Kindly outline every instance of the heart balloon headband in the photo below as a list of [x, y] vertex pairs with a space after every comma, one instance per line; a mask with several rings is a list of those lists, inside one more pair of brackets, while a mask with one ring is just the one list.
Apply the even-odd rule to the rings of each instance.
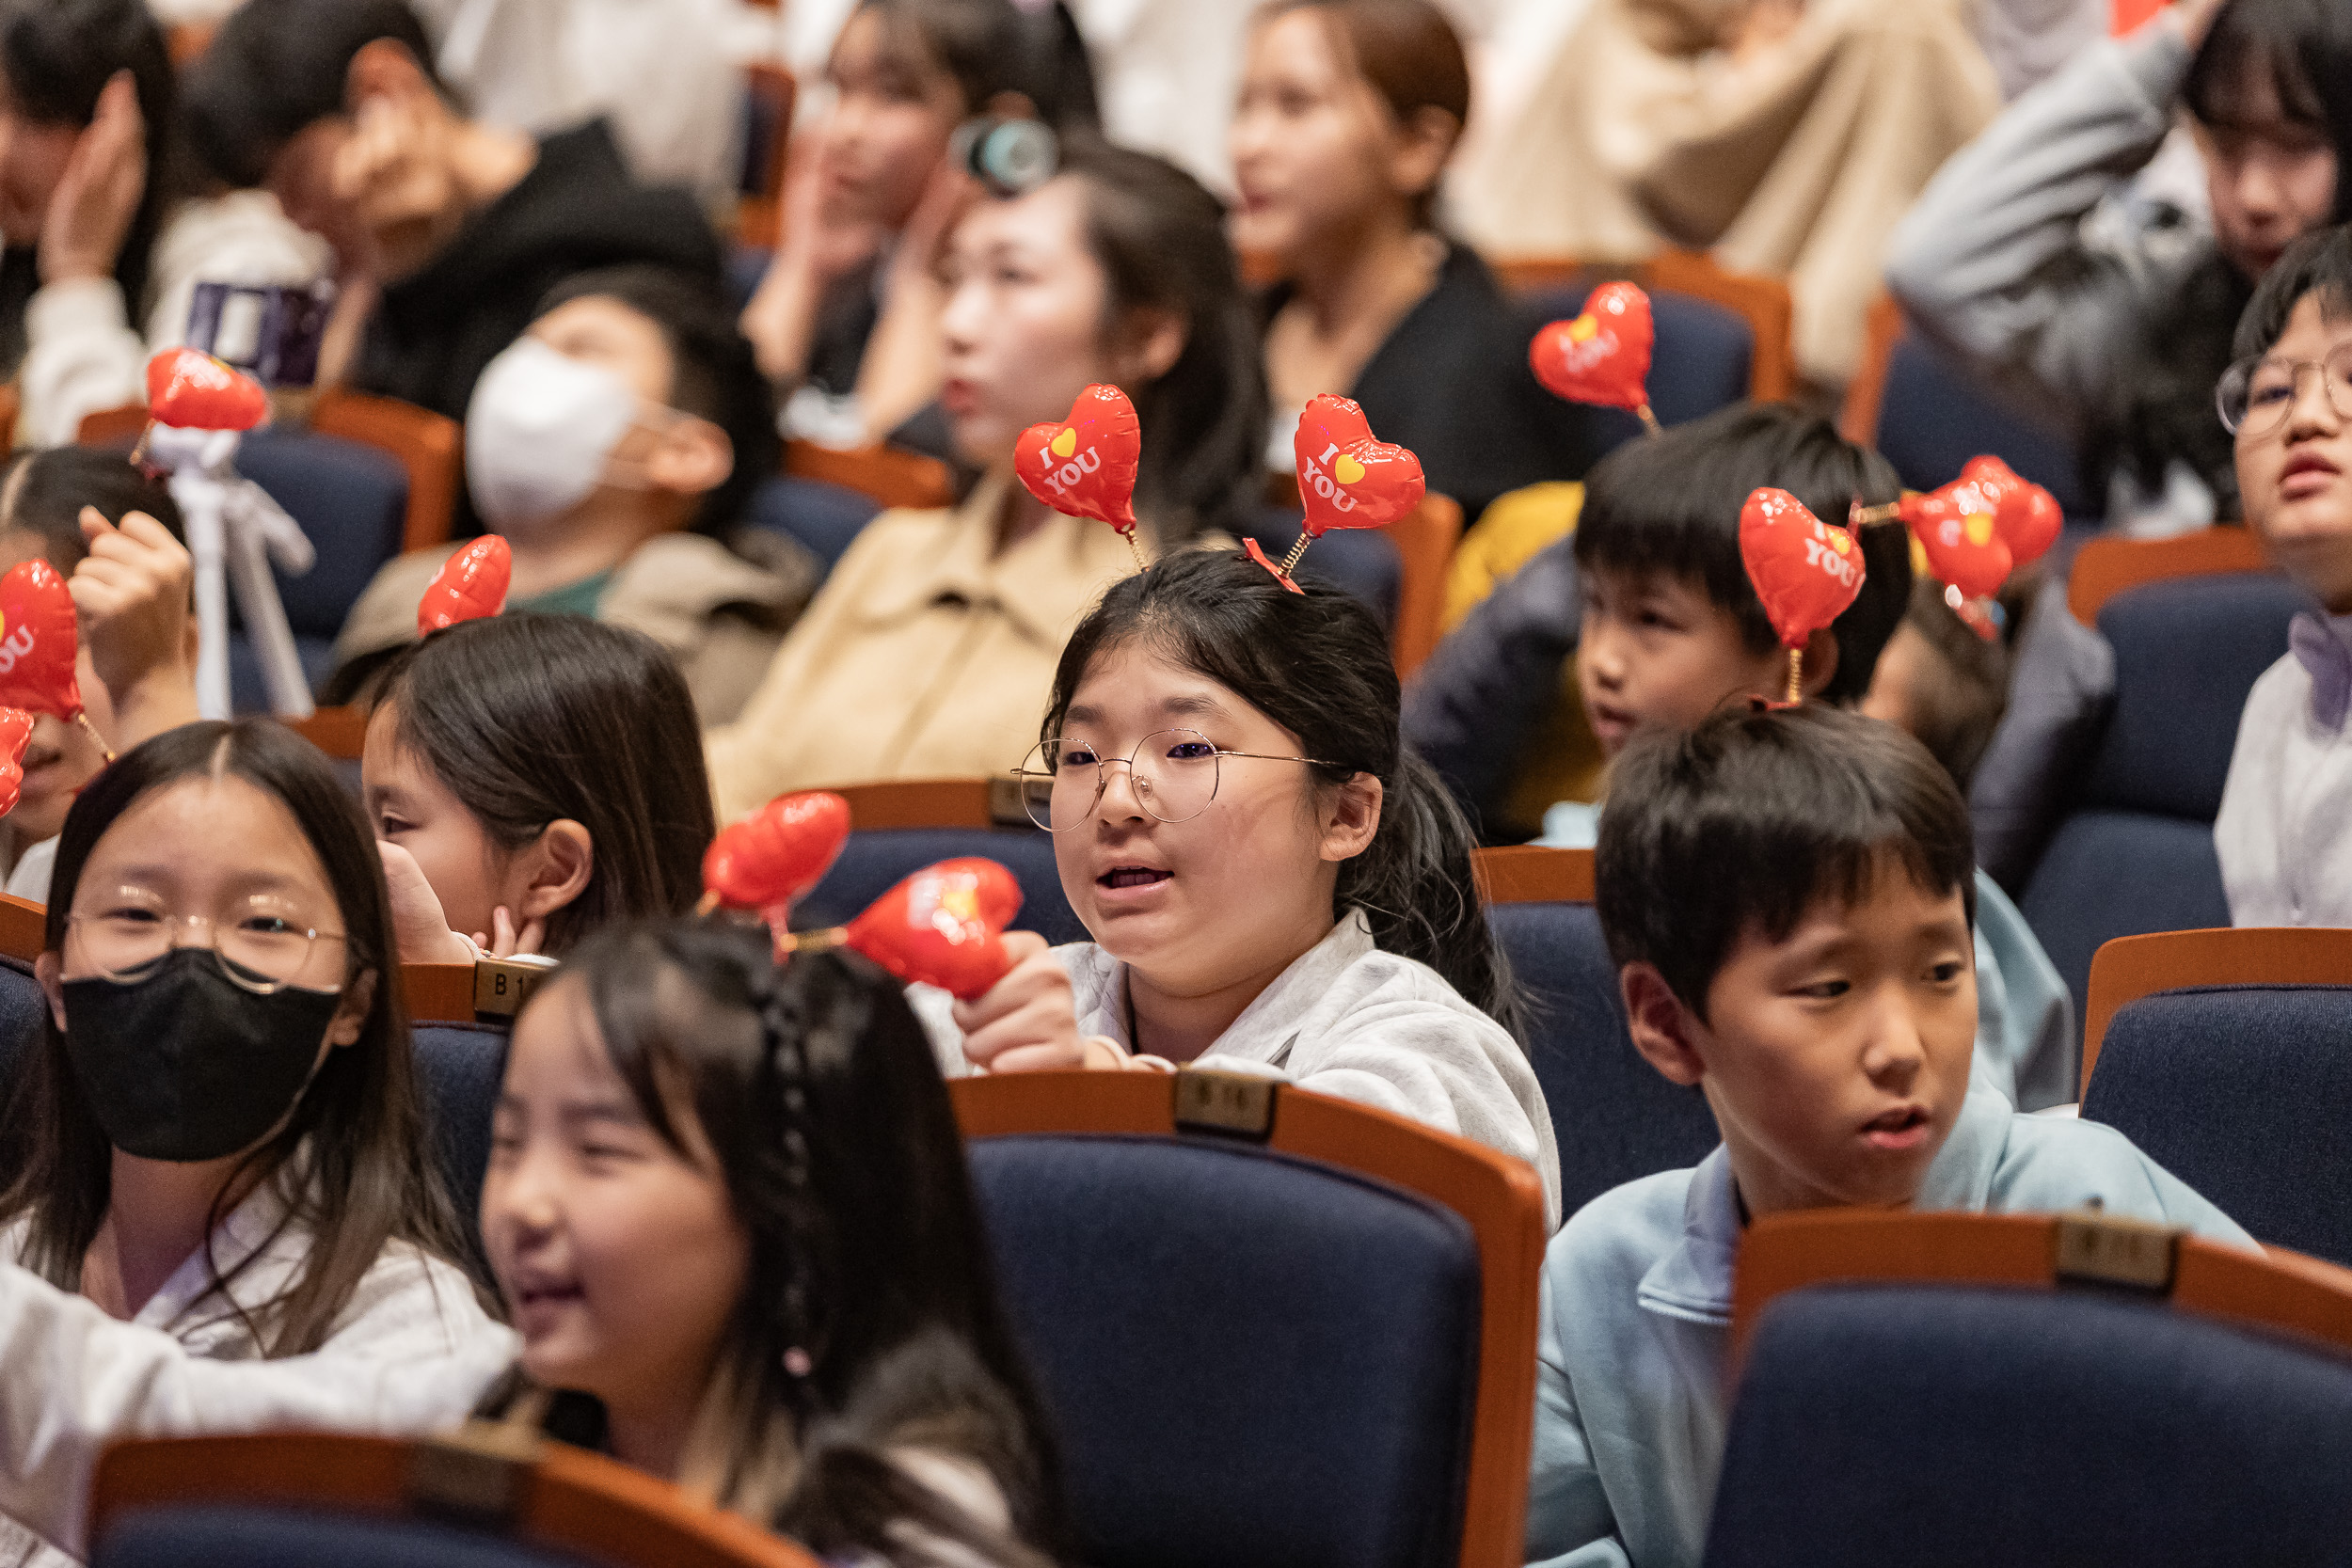
[[1129, 398], [1116, 386], [1097, 384], [1087, 387], [1074, 402], [1066, 421], [1032, 424], [1016, 441], [1013, 467], [1025, 485], [1040, 501], [1067, 515], [1094, 518], [1109, 525], [1126, 540], [1140, 572], [1148, 567], [1136, 536], [1133, 495], [1140, 454], [1140, 427]]
[[149, 435], [155, 424], [208, 431], [246, 431], [261, 423], [269, 413], [267, 395], [257, 381], [209, 355], [186, 348], [175, 348], [157, 354], [149, 360], [146, 372], [149, 421], [130, 457], [135, 467], [143, 461]]
[[1009, 870], [990, 860], [967, 857], [938, 863], [899, 881], [847, 927], [792, 934], [787, 925], [791, 903], [821, 880], [845, 844], [851, 823], [849, 803], [838, 794], [818, 791], [783, 796], [718, 834], [703, 861], [706, 893], [697, 912], [725, 908], [758, 911], [771, 928], [779, 962], [793, 952], [848, 945], [902, 980], [939, 986], [966, 1000], [982, 995], [1010, 968], [1001, 933], [1022, 906], [1020, 888]]
[[1982, 638], [1997, 637], [1997, 626], [1980, 603], [1998, 592], [2013, 571], [2045, 554], [2062, 529], [2063, 514], [2051, 491], [2018, 477], [1998, 456], [1979, 455], [1966, 463], [1959, 479], [1936, 490], [1876, 507], [1852, 509], [1850, 523], [1867, 524], [1899, 517], [1911, 531], [1935, 577], [1947, 584], [1946, 602]]
[[1375, 440], [1360, 406], [1349, 398], [1327, 393], [1311, 398], [1302, 412], [1294, 438], [1294, 454], [1304, 518], [1299, 538], [1279, 567], [1269, 560], [1254, 539], [1245, 541], [1246, 551], [1294, 594], [1302, 592], [1291, 576], [1311, 543], [1329, 531], [1382, 528], [1410, 514], [1424, 499], [1426, 483], [1418, 456], [1404, 447]]
[[1611, 282], [1594, 289], [1578, 317], [1551, 324], [1539, 330], [1530, 344], [1530, 365], [1541, 384], [1563, 400], [1627, 409], [1636, 414], [1650, 436], [1662, 430], [1648, 403], [1645, 387], [1655, 341], [1651, 303], [1644, 290], [1629, 282]]
[[421, 637], [466, 621], [497, 616], [501, 612], [512, 578], [512, 548], [504, 538], [494, 534], [478, 537], [452, 555], [441, 566], [421, 598], [418, 612], [419, 632]]
[[0, 574], [0, 708], [16, 708], [77, 723], [97, 741], [107, 763], [115, 756], [86, 715], [76, 675], [77, 633], [74, 606], [64, 576], [38, 556]]
[[1865, 566], [1857, 537], [1845, 529], [1820, 523], [1798, 499], [1778, 488], [1761, 487], [1750, 493], [1740, 520], [1740, 545], [1743, 562], [1760, 602], [1789, 657], [1787, 703], [1803, 699], [1803, 649], [1813, 632], [1832, 625], [1857, 598], [1865, 579]]

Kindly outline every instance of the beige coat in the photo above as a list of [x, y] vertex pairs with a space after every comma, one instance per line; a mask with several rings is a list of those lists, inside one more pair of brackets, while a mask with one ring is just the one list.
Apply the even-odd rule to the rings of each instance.
[[752, 810], [782, 792], [891, 779], [972, 777], [1010, 770], [1035, 743], [1061, 646], [1104, 588], [1136, 568], [1124, 542], [1103, 523], [1057, 515], [1000, 554], [993, 553], [1006, 479], [992, 474], [957, 510], [887, 511], [863, 530], [783, 645], [739, 720], [707, 736], [708, 766], [722, 822]]
[[1834, 388], [1855, 371], [1890, 231], [1945, 158], [1988, 123], [2001, 105], [1998, 79], [1969, 29], [1969, 0], [1809, 0], [1797, 28], [1753, 61], [1737, 68], [1715, 43], [1742, 8], [1733, 0], [1594, 0], [1515, 126], [1479, 137], [1450, 186], [1465, 236], [1492, 255], [1570, 255], [1597, 261], [1636, 261], [1670, 245], [1710, 249], [1731, 269], [1787, 277], [1794, 298], [1798, 368], [1808, 381]]
[[[707, 535], [673, 532], [650, 538], [619, 565], [602, 598], [597, 620], [645, 633], [663, 647], [679, 664], [703, 725], [726, 722], [739, 712], [816, 584], [817, 565], [803, 547], [782, 535], [747, 530], [738, 541], [757, 562]], [[457, 545], [448, 544], [404, 554], [382, 566], [351, 611], [335, 645], [335, 668], [323, 692], [331, 701], [350, 701], [384, 655], [417, 640], [416, 612], [424, 591]]]

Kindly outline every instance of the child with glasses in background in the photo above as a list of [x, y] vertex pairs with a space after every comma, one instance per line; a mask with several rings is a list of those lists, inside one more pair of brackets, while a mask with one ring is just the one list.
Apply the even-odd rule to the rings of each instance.
[[1543, 1176], [1550, 1224], [1559, 1222], [1558, 1164], [1549, 1113], [1518, 1033], [1518, 995], [1475, 893], [1470, 829], [1438, 780], [1401, 740], [1398, 683], [1382, 632], [1353, 598], [1309, 584], [1297, 594], [1236, 551], [1175, 554], [1113, 586], [1067, 642], [1041, 735], [1022, 773], [1030, 816], [1053, 833], [1062, 889], [1095, 941], [1051, 950], [1032, 933], [1006, 937], [1021, 962], [984, 996], [950, 1006], [943, 992], [915, 992], [950, 1071], [1148, 1068], [1194, 1063], [1264, 1074], [1401, 1114], [1532, 1163]]
[[2296, 616], [2290, 650], [2257, 681], [2246, 703], [2214, 833], [2233, 924], [2241, 926], [2352, 926], [2352, 746], [2345, 737], [2346, 709], [2352, 703], [2352, 229], [2335, 228], [2299, 240], [2266, 276], [2238, 325], [2236, 359], [2217, 392], [2222, 421], [2234, 436], [2236, 469], [2247, 518], [2271, 560], [2315, 600], [2317, 612]]

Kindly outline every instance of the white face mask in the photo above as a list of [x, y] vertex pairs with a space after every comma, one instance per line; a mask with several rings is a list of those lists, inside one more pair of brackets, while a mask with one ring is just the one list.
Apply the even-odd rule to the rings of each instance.
[[638, 419], [640, 397], [612, 371], [569, 357], [535, 338], [524, 337], [506, 348], [483, 371], [470, 398], [464, 425], [469, 489], [476, 509], [487, 524], [501, 531], [567, 513], [590, 495], [603, 478], [612, 451]]

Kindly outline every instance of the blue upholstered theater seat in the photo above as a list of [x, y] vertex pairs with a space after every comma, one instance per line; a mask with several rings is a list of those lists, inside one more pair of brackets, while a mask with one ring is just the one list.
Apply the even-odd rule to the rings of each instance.
[[1800, 1291], [1772, 1305], [1761, 1318], [1735, 1406], [1705, 1561], [1708, 1568], [2235, 1568], [2253, 1563], [2344, 1564], [2352, 1548], [2352, 1365], [2322, 1351], [2149, 1304], [2089, 1291], [1859, 1286]]
[[2352, 1265], [2352, 986], [2250, 986], [2163, 991], [2123, 1006], [2110, 1021], [2082, 1107], [2083, 1117], [2115, 1126], [2167, 1169], [2203, 1195], [2262, 1242]]
[[30, 1066], [32, 1054], [40, 1045], [48, 1004], [29, 963], [11, 958], [0, 958], [0, 1105], [5, 1103], [8, 1090]]
[[828, 575], [866, 525], [885, 509], [875, 499], [845, 486], [803, 477], [780, 476], [764, 481], [754, 494], [745, 521], [751, 527], [786, 534], [808, 549]]
[[1453, 1563], [1458, 1551], [1480, 1335], [1480, 1259], [1470, 1225], [1448, 1209], [1345, 1171], [1212, 1136], [1013, 1135], [972, 1143], [971, 1162], [1007, 1307], [1057, 1429], [1076, 1528], [1075, 1559], [1100, 1568], [1390, 1568]]
[[2286, 579], [2267, 573], [2169, 578], [2119, 594], [2099, 611], [2098, 628], [2115, 652], [2113, 710], [2068, 811], [2026, 884], [2019, 905], [2085, 1015], [2090, 964], [2099, 945], [2115, 937], [2230, 924], [2211, 834], [2244, 702], [2259, 675], [2286, 652], [2288, 623], [2306, 601]]
[[1916, 336], [1908, 334], [1898, 341], [1888, 365], [1875, 444], [1909, 487], [1925, 492], [1953, 481], [1968, 460], [1983, 452], [1998, 455], [2019, 475], [2050, 490], [2070, 521], [2094, 525], [2104, 518], [2104, 502], [2094, 498], [2083, 481], [2078, 455], [2064, 432], [2035, 420], [1991, 397], [1941, 351]]
[[[1747, 321], [1732, 309], [1688, 295], [1660, 291], [1651, 294], [1655, 344], [1647, 388], [1654, 414], [1667, 426], [1687, 422], [1747, 399], [1753, 375], [1754, 332]], [[1534, 293], [1518, 307], [1527, 341], [1545, 324], [1579, 315], [1590, 290], [1581, 286]], [[1627, 411], [1597, 407], [1588, 410], [1597, 453], [1615, 449], [1644, 433], [1637, 417]]]
[[848, 923], [899, 879], [937, 861], [962, 856], [981, 856], [997, 861], [1014, 874], [1023, 893], [1023, 905], [1010, 928], [1039, 932], [1054, 944], [1089, 940], [1066, 899], [1054, 861], [1053, 835], [1033, 827], [995, 829], [969, 828], [885, 829], [852, 832], [829, 873], [794, 910], [793, 926], [803, 930]]
[[[306, 671], [314, 689], [330, 667], [332, 644], [351, 609], [379, 568], [402, 548], [408, 498], [407, 471], [393, 456], [371, 446], [304, 431], [263, 429], [246, 435], [238, 451], [236, 468], [270, 494], [300, 526], [317, 551], [315, 566], [298, 578], [277, 571], [278, 587]], [[238, 711], [268, 711], [267, 695], [252, 648], [241, 630], [230, 645], [231, 691]]]
[[424, 1101], [436, 1162], [476, 1262], [483, 1261], [479, 1230], [480, 1199], [490, 1151], [492, 1117], [502, 1082], [509, 1034], [508, 1028], [485, 1024], [435, 1022], [416, 1024], [413, 1032], [416, 1072]]
[[1629, 1037], [1614, 967], [1608, 956], [1595, 911], [1588, 903], [1537, 902], [1493, 905], [1488, 920], [1530, 1001], [1530, 1054], [1550, 1112], [1560, 1160], [1564, 1215], [1615, 1186], [1658, 1172], [1694, 1165], [1719, 1142], [1716, 1127], [1700, 1091], [1671, 1084], [1638, 1054]]
[[128, 1513], [93, 1544], [92, 1568], [592, 1568], [586, 1560], [505, 1537], [414, 1517], [344, 1514], [240, 1505], [203, 1504], [153, 1507]]

